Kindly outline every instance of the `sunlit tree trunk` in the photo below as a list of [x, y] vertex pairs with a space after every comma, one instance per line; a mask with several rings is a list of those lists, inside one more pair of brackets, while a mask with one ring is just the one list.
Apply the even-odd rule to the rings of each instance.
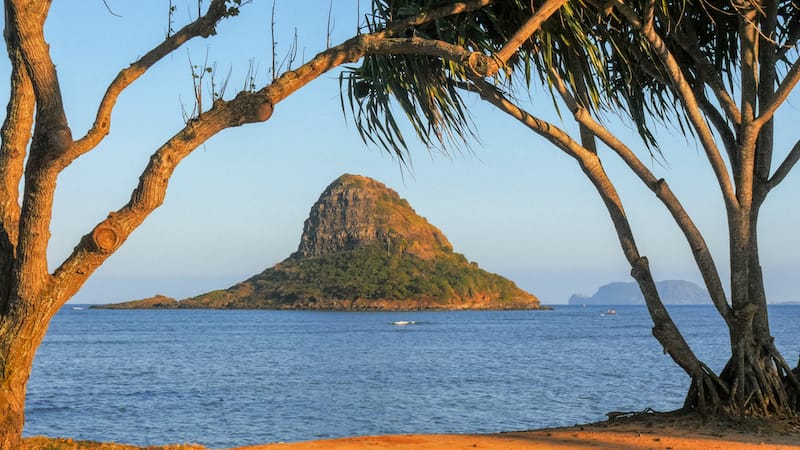
[[0, 449], [17, 449], [21, 447], [20, 441], [24, 425], [24, 411], [26, 387], [30, 374], [36, 350], [44, 337], [52, 313], [38, 310], [34, 307], [29, 306], [25, 311], [12, 311], [4, 317], [0, 325], [0, 353], [2, 360], [2, 374], [0, 381], [0, 442]]

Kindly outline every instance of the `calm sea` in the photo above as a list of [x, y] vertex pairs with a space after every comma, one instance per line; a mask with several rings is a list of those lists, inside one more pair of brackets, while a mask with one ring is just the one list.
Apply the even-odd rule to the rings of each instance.
[[[617, 307], [617, 315], [608, 315], [605, 307], [557, 306], [554, 311], [365, 313], [189, 310], [151, 311], [77, 310], [70, 304], [57, 314], [37, 355], [28, 390], [25, 434], [58, 436], [144, 445], [191, 442], [217, 447], [359, 435], [398, 433], [464, 433], [506, 431], [565, 425], [603, 419], [608, 411], [670, 410], [680, 406], [689, 380], [663, 353], [650, 332], [650, 321], [644, 307]], [[670, 310], [700, 357], [716, 370], [724, 365], [728, 336], [713, 307], [681, 306]], [[776, 342], [790, 363], [795, 364], [800, 346], [800, 306], [772, 306], [770, 311]]]

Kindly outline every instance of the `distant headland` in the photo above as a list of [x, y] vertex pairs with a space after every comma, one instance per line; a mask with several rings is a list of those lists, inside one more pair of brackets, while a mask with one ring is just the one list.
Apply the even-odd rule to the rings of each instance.
[[441, 231], [415, 212], [407, 201], [378, 181], [362, 176], [344, 174], [328, 186], [310, 210], [297, 251], [283, 261], [246, 280], [228, 288], [181, 300], [160, 296], [134, 301], [93, 307], [113, 309], [158, 309], [191, 308], [341, 310], [451, 310], [474, 309], [545, 309], [535, 296], [519, 288], [510, 280], [483, 270], [460, 254], [454, 252], [451, 244]]
[[[644, 298], [636, 282], [615, 282], [601, 286], [596, 293], [590, 296], [578, 294], [573, 294], [567, 302], [571, 305], [645, 305]], [[664, 304], [681, 305], [712, 304], [711, 299], [707, 291], [694, 283], [682, 280], [666, 280], [656, 282], [656, 287]]]

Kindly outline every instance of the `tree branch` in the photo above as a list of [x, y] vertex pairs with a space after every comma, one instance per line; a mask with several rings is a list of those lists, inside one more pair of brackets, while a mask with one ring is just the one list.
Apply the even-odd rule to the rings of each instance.
[[165, 197], [168, 183], [177, 165], [195, 149], [211, 137], [225, 129], [248, 123], [261, 122], [269, 119], [274, 107], [263, 94], [243, 92], [230, 101], [217, 101], [211, 109], [190, 122], [156, 151], [142, 174], [138, 185], [127, 204], [117, 211], [112, 213], [83, 238], [73, 252], [53, 274], [53, 279], [59, 287], [58, 297], [60, 305], [74, 295], [89, 275], [107, 259], [147, 217], [151, 212], [161, 205]]
[[6, 31], [10, 37], [18, 42], [22, 58], [25, 62], [36, 98], [36, 127], [30, 151], [47, 153], [48, 159], [66, 150], [71, 144], [72, 140], [64, 110], [62, 97], [55, 65], [50, 56], [49, 47], [44, 37], [44, 23], [48, 13], [50, 1], [43, 1], [12, 0], [7, 2]]
[[[226, 0], [213, 0], [205, 15], [197, 19], [166, 39], [160, 44], [126, 69], [122, 69], [108, 88], [100, 105], [93, 125], [86, 135], [76, 141], [69, 154], [65, 156], [65, 165], [70, 164], [73, 160], [96, 147], [109, 132], [112, 112], [120, 94], [156, 63], [188, 41], [196, 37], [208, 37], [215, 34], [215, 27], [227, 14]], [[414, 26], [480, 8], [491, 4], [493, 0], [473, 0], [464, 2], [459, 2], [429, 11], [392, 24], [384, 31], [372, 35], [377, 38], [404, 32], [410, 26]]]
[[188, 41], [196, 37], [206, 38], [215, 34], [215, 27], [227, 14], [226, 0], [213, 0], [205, 14], [175, 33], [168, 37], [161, 43], [128, 67], [120, 71], [107, 89], [98, 109], [94, 123], [85, 136], [77, 140], [70, 150], [64, 156], [63, 166], [67, 166], [78, 157], [95, 148], [109, 132], [111, 123], [111, 115], [118, 99], [122, 92], [133, 83], [155, 64]]
[[800, 140], [798, 140], [788, 154], [784, 161], [783, 161], [769, 180], [767, 184], [769, 190], [774, 188], [784, 180], [794, 167], [800, 158]]
[[719, 313], [728, 324], [732, 323], [733, 317], [716, 264], [702, 235], [689, 215], [664, 179], [657, 179], [635, 154], [631, 149], [618, 139], [605, 127], [596, 121], [586, 109], [579, 104], [571, 93], [557, 71], [551, 69], [549, 73], [555, 87], [579, 124], [584, 127], [603, 142], [618, 155], [642, 182], [645, 186], [651, 190], [667, 209], [683, 233], [691, 250], [698, 268], [703, 278], [713, 302]]
[[741, 98], [740, 105], [742, 120], [738, 136], [738, 165], [734, 167], [734, 178], [740, 207], [749, 212], [752, 204], [755, 169], [755, 158], [759, 128], [754, 122], [757, 114], [758, 94], [758, 31], [756, 24], [758, 13], [754, 6], [745, 6], [746, 10], [739, 12], [739, 28], [741, 79]]
[[654, 322], [653, 334], [673, 360], [691, 376], [697, 376], [702, 370], [703, 366], [681, 335], [661, 301], [649, 269], [647, 258], [639, 255], [633, 234], [614, 186], [603, 169], [599, 157], [581, 146], [559, 128], [526, 112], [509, 101], [490, 85], [482, 80], [475, 80], [482, 99], [486, 100], [507, 114], [513, 117], [578, 161], [584, 173], [590, 180], [602, 198], [612, 220], [625, 256], [632, 268], [631, 273], [639, 285], [645, 298], [648, 309]]
[[506, 42], [502, 49], [495, 54], [500, 63], [506, 64], [510, 58], [514, 55], [521, 45], [540, 29], [541, 25], [565, 4], [567, 0], [547, 0], [539, 9], [535, 11], [525, 24]]
[[53, 169], [53, 159], [69, 147], [72, 141], [64, 110], [55, 67], [49, 55], [49, 47], [44, 38], [44, 25], [51, 2], [46, 0], [8, 0], [6, 4], [6, 41], [18, 50], [30, 80], [36, 103], [34, 132], [31, 141], [24, 176], [25, 181], [22, 204], [20, 211], [14, 270], [12, 284], [14, 291], [9, 298], [36, 299], [47, 276], [47, 250], [50, 234], [49, 227], [51, 219], [53, 197], [58, 171]]
[[[201, 114], [175, 135], [154, 153], [128, 203], [95, 226], [91, 232], [83, 237], [72, 253], [53, 273], [51, 286], [58, 286], [58, 291], [51, 294], [57, 298], [56, 305], [60, 306], [75, 294], [86, 280], [128, 237], [164, 200], [169, 179], [179, 163], [206, 140], [225, 129], [248, 123], [263, 122], [270, 118], [275, 105], [324, 73], [343, 64], [355, 62], [366, 54], [386, 48], [381, 45], [381, 41], [388, 40], [398, 51], [405, 48], [396, 44], [402, 39], [385, 39], [387, 35], [402, 29], [398, 25], [392, 25], [387, 29], [376, 33], [357, 36], [320, 53], [304, 65], [283, 74], [268, 85], [256, 92], [241, 92], [232, 100], [217, 100], [210, 110]], [[445, 8], [453, 14], [465, 11], [465, 3]], [[472, 7], [480, 7], [484, 2], [471, 2]], [[427, 18], [436, 18], [436, 14], [428, 14]], [[410, 22], [421, 19], [411, 17]]]
[[24, 171], [24, 162], [31, 135], [35, 105], [35, 99], [32, 86], [19, 51], [10, 44], [9, 49], [9, 54], [12, 64], [11, 87], [5, 120], [0, 131], [2, 142], [0, 146], [0, 223], [9, 240], [12, 247], [16, 246], [20, 216], [19, 197], [20, 182]]
[[765, 123], [773, 118], [776, 111], [786, 100], [797, 85], [800, 80], [800, 58], [794, 62], [794, 63], [789, 71], [778, 87], [771, 99], [763, 107], [761, 112], [753, 124], [755, 126], [759, 128]]
[[10, 95], [5, 120], [0, 131], [1, 142], [0, 147], [0, 315], [5, 313], [12, 285], [12, 271], [16, 255], [20, 217], [19, 188], [23, 173], [27, 146], [30, 139], [35, 105], [33, 89], [20, 53], [13, 42], [8, 42], [8, 51], [12, 66]]
[[616, 0], [614, 6], [634, 28], [638, 30], [650, 45], [655, 55], [659, 58], [671, 80], [674, 88], [682, 101], [688, 117], [696, 131], [719, 184], [726, 208], [730, 212], [739, 209], [739, 203], [726, 167], [710, 129], [700, 112], [700, 108], [691, 88], [685, 79], [679, 65], [657, 32], [651, 27], [645, 27], [632, 9], [620, 0]]
[[[758, 77], [757, 95], [759, 111], [752, 126], [757, 130], [758, 138], [755, 151], [754, 170], [754, 200], [756, 215], [758, 210], [758, 206], [764, 201], [769, 190], [767, 185], [771, 170], [774, 150], [775, 123], [772, 119], [774, 112], [768, 112], [776, 92], [777, 68], [777, 50], [776, 35], [778, 20], [778, 5], [776, 0], [762, 3], [761, 20], [761, 28], [758, 33]], [[764, 295], [750, 296], [754, 298], [759, 297], [763, 303], [762, 307], [766, 312], [766, 299]], [[766, 317], [762, 314], [757, 314], [757, 321], [766, 321]], [[753, 238], [756, 243], [756, 229], [753, 229]], [[759, 292], [763, 292], [763, 283], [755, 283], [762, 286]], [[754, 255], [756, 259], [753, 263], [757, 264], [758, 255]], [[768, 329], [768, 325], [761, 328]]]

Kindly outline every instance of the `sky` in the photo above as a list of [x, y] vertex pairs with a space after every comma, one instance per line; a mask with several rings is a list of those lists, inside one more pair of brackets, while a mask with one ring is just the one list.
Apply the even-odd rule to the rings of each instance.
[[[445, 233], [458, 251], [487, 270], [507, 276], [547, 304], [564, 304], [572, 293], [591, 294], [608, 281], [632, 281], [612, 226], [599, 197], [573, 160], [510, 118], [474, 97], [466, 100], [480, 133], [468, 151], [441, 156], [410, 138], [411, 165], [406, 167], [377, 147], [364, 144], [340, 104], [338, 71], [324, 75], [276, 106], [271, 120], [222, 131], [183, 161], [172, 178], [165, 201], [85, 285], [71, 303], [110, 303], [161, 294], [181, 298], [228, 287], [278, 262], [296, 250], [308, 211], [327, 185], [345, 172], [379, 179], [409, 201], [416, 211]], [[255, 67], [258, 88], [272, 77], [272, 1], [256, 0], [242, 7], [241, 15], [221, 22], [216, 36], [191, 42], [157, 64], [121, 96], [112, 117], [111, 134], [95, 151], [80, 158], [59, 177], [48, 260], [52, 271], [95, 224], [126, 203], [153, 151], [183, 126], [183, 111], [193, 106], [190, 64], [215, 64], [217, 81], [231, 74], [225, 98], [231, 98], [246, 85], [248, 67]], [[168, 2], [108, 0], [91, 0], [78, 2], [54, 2], [45, 31], [57, 66], [73, 136], [82, 136], [90, 126], [102, 95], [116, 73], [163, 40], [168, 27]], [[693, 142], [666, 128], [658, 133], [665, 159], [652, 159], [625, 120], [611, 118], [609, 127], [634, 148], [657, 176], [666, 178], [704, 234], [726, 279], [727, 237], [722, 200], [703, 152]], [[686, 243], [660, 202], [606, 149], [601, 149], [607, 171], [616, 181], [643, 255], [649, 258], [655, 278], [701, 281]], [[283, 0], [275, 3], [274, 28], [279, 68], [297, 36], [297, 55], [294, 67], [325, 48], [330, 19], [330, 42], [335, 45], [353, 35], [368, 1]], [[800, 186], [800, 175], [794, 173], [766, 200], [760, 225], [762, 257], [769, 301], [800, 300], [794, 284], [800, 247], [800, 214], [794, 194]], [[780, 157], [797, 141], [798, 98], [796, 94], [778, 113], [776, 153]], [[571, 120], [558, 118], [546, 89], [534, 87], [523, 107], [573, 132]], [[177, 29], [196, 15], [196, 2], [176, 2], [173, 27]], [[8, 99], [8, 84], [0, 85], [0, 98]], [[1, 62], [0, 73], [8, 77], [8, 62]]]

